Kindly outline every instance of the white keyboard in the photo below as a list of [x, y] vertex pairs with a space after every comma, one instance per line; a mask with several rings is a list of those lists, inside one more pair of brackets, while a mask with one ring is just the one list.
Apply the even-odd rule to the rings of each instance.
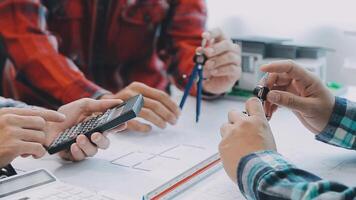
[[45, 170], [36, 170], [38, 171], [29, 172], [24, 174], [18, 175], [0, 180], [0, 199], [3, 200], [118, 200], [115, 198], [109, 197], [90, 190], [67, 184], [57, 180], [52, 174]]

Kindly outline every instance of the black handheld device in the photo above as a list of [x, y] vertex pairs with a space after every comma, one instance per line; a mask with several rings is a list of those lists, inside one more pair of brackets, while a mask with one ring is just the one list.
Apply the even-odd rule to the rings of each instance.
[[267, 97], [268, 94], [270, 90], [268, 89], [270, 88], [263, 86], [259, 85], [254, 89], [253, 94], [263, 102], [266, 101]]
[[120, 125], [138, 116], [140, 112], [143, 105], [143, 95], [138, 95], [131, 98], [125, 102], [116, 107], [109, 109], [105, 112], [101, 114], [94, 116], [63, 131], [52, 143], [47, 149], [49, 154], [53, 154], [68, 148], [76, 141], [77, 136], [81, 134], [86, 135], [89, 139], [92, 134], [96, 132], [100, 132], [102, 133], [108, 130], [115, 128]]

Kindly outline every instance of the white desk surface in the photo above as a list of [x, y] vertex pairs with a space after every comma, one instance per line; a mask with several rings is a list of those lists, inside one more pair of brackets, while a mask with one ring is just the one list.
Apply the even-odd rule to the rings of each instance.
[[[312, 172], [324, 178], [341, 182], [350, 185], [356, 185], [356, 154], [354, 151], [346, 150], [321, 143], [315, 140], [313, 134], [303, 127], [292, 113], [285, 109], [280, 109], [274, 116], [271, 122], [271, 126], [276, 139], [278, 151], [298, 166], [304, 169]], [[223, 170], [221, 170], [202, 181], [198, 183], [187, 191], [176, 197], [176, 199], [210, 199], [215, 200], [222, 199], [226, 200], [243, 198], [236, 185], [230, 181]], [[245, 105], [241, 102], [227, 100], [221, 100], [212, 102], [204, 102], [200, 125], [191, 129], [195, 130], [199, 127], [198, 131], [217, 135], [212, 137], [212, 144], [216, 145], [216, 150], [219, 139], [219, 124], [227, 120], [227, 111], [233, 109], [241, 111]], [[53, 159], [49, 162], [47, 156], [45, 159], [35, 162], [20, 158], [13, 163], [15, 168], [28, 170], [40, 167], [50, 169], [58, 178], [79, 186], [86, 186], [88, 180], [80, 178], [69, 178], [73, 176], [73, 167], [70, 166], [60, 167], [64, 163], [59, 161], [53, 163]], [[182, 124], [175, 127], [177, 131], [181, 130], [183, 131], [190, 127], [190, 121], [194, 121], [195, 109], [195, 103], [191, 98], [188, 103], [187, 107], [192, 109], [184, 109], [184, 113], [180, 120]], [[71, 164], [79, 168], [85, 164], [92, 164], [89, 168], [96, 170], [100, 170], [99, 166], [95, 169], [96, 165], [90, 159], [80, 164]], [[346, 96], [352, 100], [356, 100], [356, 87], [350, 87]]]

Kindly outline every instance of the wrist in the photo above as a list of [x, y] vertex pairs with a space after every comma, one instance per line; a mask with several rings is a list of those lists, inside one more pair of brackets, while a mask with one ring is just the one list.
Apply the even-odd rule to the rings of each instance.
[[335, 119], [336, 121], [338, 117], [344, 115], [346, 111], [347, 105], [347, 100], [339, 97], [333, 96], [328, 105], [326, 105], [323, 107], [324, 109], [320, 111], [320, 114], [324, 116], [323, 121], [322, 119], [322, 124], [316, 134], [317, 135], [324, 133], [328, 126], [335, 126]]
[[350, 136], [347, 140], [348, 135], [347, 133], [352, 130], [347, 128], [353, 124], [350, 121], [352, 114], [352, 108], [356, 107], [354, 103], [351, 102], [344, 98], [335, 97], [335, 103], [330, 117], [324, 129], [317, 135], [316, 134], [316, 139], [323, 142], [337, 146], [341, 146], [348, 149], [354, 149], [353, 145], [353, 141]]

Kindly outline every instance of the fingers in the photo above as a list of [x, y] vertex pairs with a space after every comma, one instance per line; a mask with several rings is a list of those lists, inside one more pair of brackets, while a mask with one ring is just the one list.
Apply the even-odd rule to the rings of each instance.
[[133, 89], [139, 93], [143, 94], [143, 96], [153, 99], [160, 102], [168, 109], [173, 113], [174, 113], [177, 118], [180, 114], [180, 110], [177, 104], [172, 100], [168, 94], [160, 90], [152, 88], [144, 84], [135, 82], [130, 85]]
[[33, 142], [20, 142], [18, 146], [19, 155], [32, 155], [35, 159], [43, 157], [46, 153], [46, 151], [44, 147], [41, 144]]
[[43, 130], [46, 124], [46, 122], [42, 117], [36, 116], [24, 116], [13, 114], [5, 114], [3, 117], [4, 120], [6, 120], [6, 123], [12, 125], [26, 129], [41, 130]]
[[58, 112], [50, 110], [35, 107], [33, 108], [4, 108], [0, 110], [0, 115], [3, 114], [11, 114], [23, 116], [36, 116], [41, 117], [45, 120], [47, 121], [58, 122], [62, 122], [65, 120], [65, 116], [62, 114]]
[[213, 29], [209, 31], [205, 32], [202, 34], [202, 38], [203, 38], [209, 41], [211, 40], [215, 40], [217, 42], [221, 41], [226, 39], [226, 37], [221, 29], [217, 28]]
[[239, 55], [241, 54], [241, 50], [239, 46], [238, 45], [233, 43], [230, 39], [226, 39], [217, 43], [215, 43], [208, 47], [203, 49], [203, 53], [209, 58], [215, 57], [221, 55], [225, 53], [230, 52], [234, 54]]
[[283, 61], [279, 61], [273, 62], [269, 64], [261, 66], [260, 70], [264, 72], [275, 73], [285, 73], [289, 75], [292, 78], [301, 83], [306, 87], [312, 84], [315, 77], [305, 69], [297, 65], [297, 64], [290, 60], [285, 60]]
[[67, 154], [66, 159], [74, 161], [80, 161], [85, 159], [86, 157], [85, 153], [84, 152], [79, 146], [77, 143], [73, 143], [70, 148], [70, 154]]
[[91, 135], [91, 140], [95, 145], [96, 143], [97, 148], [102, 149], [107, 149], [110, 145], [110, 141], [107, 137], [100, 133], [95, 133]]
[[246, 110], [250, 116], [259, 116], [265, 118], [265, 114], [262, 103], [258, 98], [257, 98], [254, 97], [247, 100], [245, 106], [246, 106]]
[[162, 129], [166, 128], [167, 124], [166, 124], [165, 120], [164, 120], [154, 112], [151, 110], [146, 108], [142, 108], [141, 112], [140, 112], [139, 116], [152, 123]]
[[122, 103], [123, 103], [123, 101], [119, 99], [107, 99], [97, 100], [86, 98], [82, 99], [77, 101], [80, 103], [78, 103], [82, 109], [83, 110], [87, 113], [91, 114], [92, 113], [99, 112], [103, 112], [110, 108], [112, 108]]
[[270, 120], [271, 119], [274, 112], [276, 112], [276, 111], [278, 108], [279, 107], [275, 104], [273, 104], [267, 101], [264, 102], [264, 107], [265, 113], [267, 120]]
[[212, 70], [221, 66], [230, 65], [228, 64], [239, 66], [241, 65], [241, 57], [237, 54], [232, 52], [228, 52], [219, 56], [215, 57], [212, 58], [207, 61], [204, 67], [209, 70]]
[[136, 120], [131, 120], [127, 122], [127, 129], [133, 131], [142, 132], [146, 132], [146, 133], [151, 131], [152, 127], [150, 125], [142, 123]]
[[265, 101], [263, 104], [264, 109], [266, 118], [269, 120], [271, 119], [273, 113], [277, 110], [278, 106], [268, 101]]
[[[61, 157], [66, 160], [73, 161], [79, 161], [83, 160], [87, 157], [89, 156], [85, 151], [83, 147], [80, 146], [78, 142], [78, 138], [77, 137], [77, 142], [71, 145], [69, 150], [62, 151], [59, 153], [60, 157]], [[87, 139], [86, 136], [81, 135], [84, 137]], [[90, 150], [94, 152], [96, 151], [94, 150]], [[95, 145], [90, 144], [93, 146]], [[96, 154], [91, 155], [92, 156]], [[88, 147], [91, 148], [93, 147]], [[84, 139], [83, 137], [82, 139]], [[89, 141], [88, 139], [87, 141]]]
[[[267, 87], [271, 89], [275, 87], [276, 86], [286, 86], [290, 85], [290, 84], [293, 79], [288, 76], [288, 74], [284, 73], [279, 74], [277, 73], [270, 73], [267, 80]], [[260, 84], [262, 84], [261, 82]]]
[[[229, 77], [231, 84], [235, 83], [237, 79], [241, 76], [241, 50], [238, 45], [233, 43], [230, 39], [225, 36], [220, 29], [215, 29], [208, 32], [203, 33], [202, 37], [207, 40], [208, 40], [210, 44], [204, 48], [202, 47], [197, 48], [197, 52], [203, 52], [207, 56], [208, 60], [204, 66], [204, 77], [208, 78], [215, 77], [220, 78], [225, 78]], [[227, 88], [230, 84], [226, 86]]]
[[15, 130], [14, 133], [15, 135], [16, 133], [17, 137], [23, 141], [29, 142], [33, 142], [38, 143], [44, 145], [46, 142], [46, 135], [45, 133], [41, 131], [31, 130], [21, 129], [17, 129], [19, 130]]
[[228, 114], [228, 119], [229, 123], [233, 123], [232, 124], [236, 123], [242, 119], [244, 117], [242, 113], [236, 112], [238, 111], [232, 110], [234, 111], [230, 111]]
[[[76, 138], [76, 142], [78, 146], [84, 153], [86, 157], [91, 157], [95, 155], [98, 151], [98, 148], [91, 143], [88, 138], [84, 135], [80, 135]], [[105, 139], [99, 138], [103, 140]], [[74, 155], [73, 156], [74, 158]]]
[[177, 116], [170, 110], [161, 103], [158, 101], [151, 99], [147, 98], [146, 97], [144, 101], [145, 103], [145, 107], [150, 109], [151, 110], [162, 119], [165, 121], [169, 122], [171, 125], [175, 125], [177, 122]]
[[110, 130], [104, 132], [103, 135], [105, 135], [105, 136], [109, 134], [113, 134], [119, 132], [121, 132], [127, 129], [127, 123], [123, 123], [125, 124], [122, 124], [117, 127]]
[[39, 108], [34, 110], [34, 114], [29, 114], [32, 116], [38, 116], [43, 118], [44, 120], [54, 122], [62, 122], [64, 121], [66, 117], [63, 114], [56, 111], [50, 110]]
[[227, 137], [236, 124], [237, 123], [242, 119], [246, 117], [245, 115], [234, 110], [228, 113], [228, 123], [223, 124], [220, 129], [221, 136], [224, 138]]
[[226, 123], [222, 125], [220, 129], [220, 133], [222, 137], [223, 138], [227, 137], [233, 128], [233, 125], [229, 123]]
[[91, 137], [92, 141], [98, 146], [93, 145], [85, 135], [79, 135], [76, 140], [76, 143], [72, 144], [70, 148], [70, 154], [67, 152], [61, 152], [61, 157], [65, 159], [75, 161], [79, 161], [83, 160], [87, 157], [91, 157], [95, 155], [98, 151], [98, 148], [107, 149], [109, 146], [109, 141], [106, 137], [99, 133], [94, 133]]
[[215, 77], [235, 76], [240, 76], [241, 72], [241, 68], [236, 65], [225, 65], [227, 66], [222, 66], [218, 68], [216, 68], [210, 71], [204, 70], [206, 71], [205, 76], [206, 77], [214, 76]]
[[273, 90], [268, 93], [267, 98], [268, 101], [274, 104], [286, 107], [291, 109], [300, 111], [302, 112], [307, 111], [309, 106], [311, 105], [308, 99], [303, 97], [297, 96], [291, 93], [283, 91], [282, 91]]

